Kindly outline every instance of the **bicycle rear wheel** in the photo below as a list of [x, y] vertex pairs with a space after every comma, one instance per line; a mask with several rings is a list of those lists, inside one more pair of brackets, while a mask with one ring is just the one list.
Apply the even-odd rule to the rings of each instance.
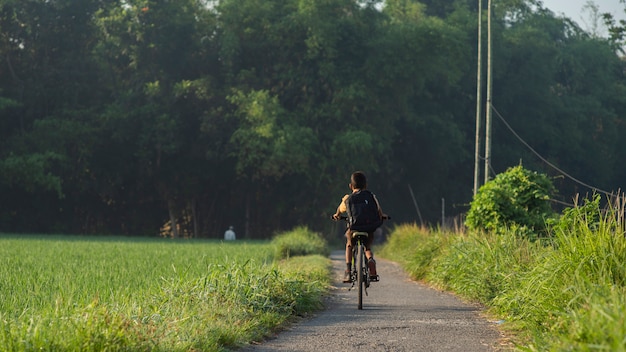
[[359, 244], [358, 247], [356, 259], [357, 269], [357, 273], [358, 295], [358, 310], [362, 310], [363, 306], [362, 304], [363, 298], [363, 294], [365, 282], [364, 272], [365, 264], [365, 259], [364, 246], [361, 244]]

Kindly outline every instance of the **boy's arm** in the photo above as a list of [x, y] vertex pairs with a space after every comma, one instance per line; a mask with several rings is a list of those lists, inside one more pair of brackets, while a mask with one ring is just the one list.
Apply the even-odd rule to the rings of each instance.
[[377, 198], [374, 194], [372, 194], [375, 201], [377, 205], [379, 215], [381, 218], [385, 218], [387, 215], [383, 212], [379, 202]]
[[335, 214], [333, 215], [333, 219], [337, 220], [340, 219], [341, 214], [347, 211], [347, 208], [346, 201], [349, 196], [348, 194], [344, 196], [337, 209]]

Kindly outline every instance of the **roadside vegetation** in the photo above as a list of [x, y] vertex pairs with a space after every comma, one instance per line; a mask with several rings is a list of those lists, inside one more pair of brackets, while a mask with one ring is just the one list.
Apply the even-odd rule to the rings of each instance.
[[[279, 328], [294, 316], [306, 314], [322, 307], [322, 298], [327, 289], [330, 275], [326, 247], [318, 241], [306, 257], [292, 255], [288, 258], [276, 256], [277, 243], [273, 241], [238, 241], [234, 242], [101, 237], [0, 235], [0, 329], [0, 351], [214, 351], [225, 350], [259, 339]], [[283, 248], [287, 238], [316, 239], [321, 237], [305, 228], [300, 228], [279, 235]]]
[[624, 206], [610, 202], [604, 206], [602, 197], [596, 194], [557, 216], [548, 216], [540, 236], [529, 236], [529, 229], [514, 222], [499, 225], [498, 230], [484, 231], [477, 227], [463, 234], [422, 228], [415, 225], [398, 226], [380, 252], [382, 256], [399, 261], [416, 280], [423, 280], [442, 289], [454, 291], [465, 298], [482, 303], [505, 322], [502, 326], [513, 331], [513, 340], [521, 351], [586, 351], [593, 350], [626, 351], [626, 321], [623, 313], [626, 309], [626, 243], [624, 227]]

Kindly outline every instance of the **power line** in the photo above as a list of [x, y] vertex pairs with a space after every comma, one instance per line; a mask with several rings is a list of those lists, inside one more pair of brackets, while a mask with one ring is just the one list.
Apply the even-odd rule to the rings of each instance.
[[533, 153], [541, 160], [554, 169], [563, 174], [563, 175], [577, 183], [595, 191], [610, 196], [614, 195], [613, 194], [593, 186], [587, 184], [575, 178], [551, 163], [543, 157], [536, 151], [525, 141], [520, 137], [506, 121], [492, 104], [491, 107], [498, 117], [516, 138]]
[[[491, 163], [488, 164], [489, 167], [488, 167], [492, 176], [494, 177], [497, 176], [497, 173], [494, 168], [493, 168]], [[481, 155], [478, 156], [481, 161], [486, 161], [487, 159]]]
[[576, 207], [574, 206], [576, 205], [572, 204], [555, 199], [548, 199], [552, 202], [569, 207]]

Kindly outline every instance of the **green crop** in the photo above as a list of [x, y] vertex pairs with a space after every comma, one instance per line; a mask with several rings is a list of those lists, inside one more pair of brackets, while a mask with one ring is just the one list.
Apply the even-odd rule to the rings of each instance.
[[236, 346], [262, 337], [285, 322], [291, 316], [320, 308], [320, 298], [328, 283], [320, 279], [320, 270], [327, 273], [327, 261], [319, 260], [296, 270], [274, 261], [275, 245], [270, 242], [175, 241], [162, 239], [134, 239], [118, 237], [106, 238], [58, 236], [20, 236], [2, 235], [0, 241], [0, 350], [15, 351], [214, 351]]

